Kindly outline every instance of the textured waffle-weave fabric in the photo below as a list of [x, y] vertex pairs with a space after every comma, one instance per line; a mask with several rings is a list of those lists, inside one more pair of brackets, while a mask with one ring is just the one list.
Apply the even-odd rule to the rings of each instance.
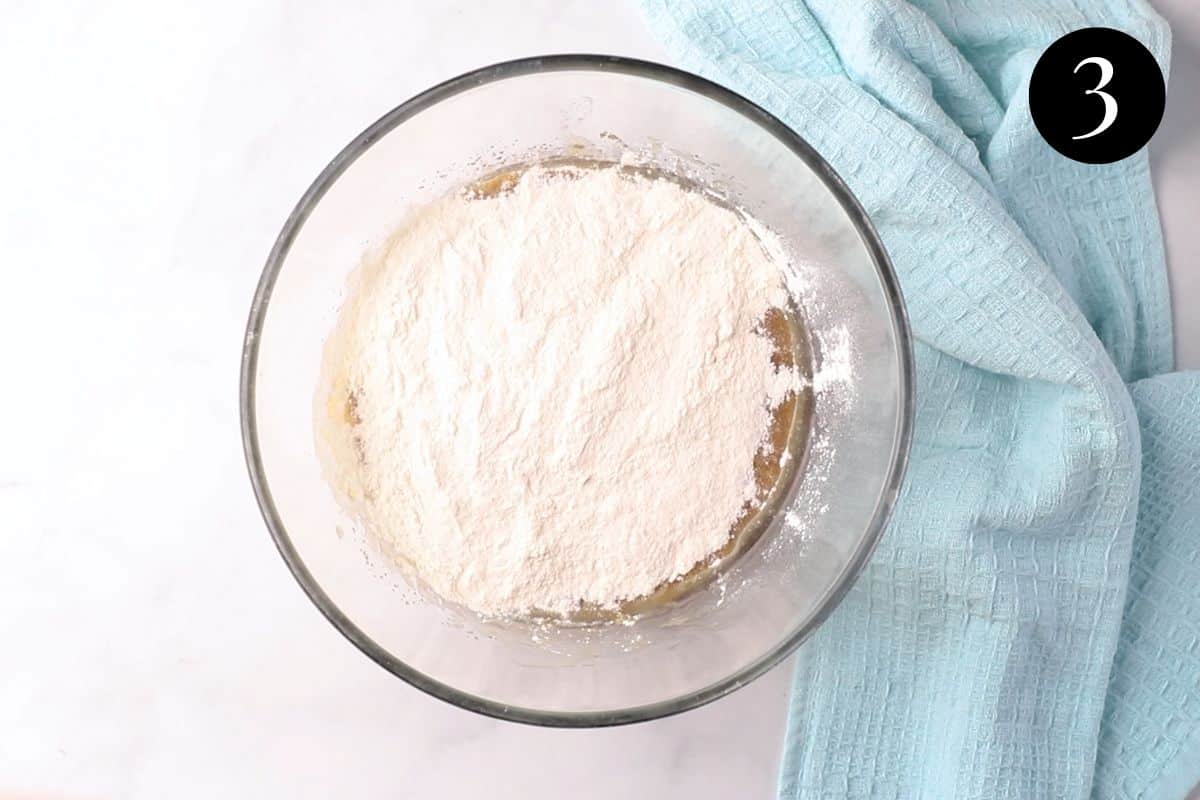
[[910, 467], [891, 525], [857, 585], [799, 654], [780, 784], [780, 797], [993, 798], [1182, 797], [1200, 775], [1200, 373], [1176, 373], [1162, 240], [1145, 150], [1113, 165], [1084, 165], [1057, 154], [1039, 137], [1027, 111], [1028, 76], [1045, 46], [1069, 31], [1094, 25], [1122, 29], [1143, 42], [1166, 70], [1171, 42], [1167, 25], [1144, 3], [1043, 0], [863, 0], [642, 0], [647, 20], [682, 65], [746, 95], [793, 127], [833, 165], [868, 211], [898, 270], [916, 338], [917, 407]]

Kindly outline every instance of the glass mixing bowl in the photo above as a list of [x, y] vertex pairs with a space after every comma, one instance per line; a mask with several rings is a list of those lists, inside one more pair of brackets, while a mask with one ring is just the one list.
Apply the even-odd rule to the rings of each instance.
[[[700, 77], [663, 66], [616, 57], [571, 55], [525, 59], [480, 69], [432, 88], [384, 115], [338, 154], [302, 197], [277, 238], [253, 300], [244, 347], [241, 382], [242, 433], [251, 479], [264, 519], [287, 565], [317, 607], [347, 638], [382, 667], [426, 692], [473, 711], [517, 721], [560, 726], [610, 725], [651, 719], [699, 706], [744, 685], [786, 657], [827, 617], [856, 578], [881, 534], [900, 483], [909, 444], [912, 382], [910, 338], [896, 277], [865, 213], [829, 165], [789, 128], [753, 103]], [[323, 478], [313, 442], [313, 411], [322, 347], [343, 297], [348, 275], [411, 209], [484, 174], [535, 159], [568, 156], [615, 160], [632, 151], [643, 165], [676, 174], [710, 189], [776, 231], [790, 257], [806, 265], [796, 299], [809, 334], [818, 390], [803, 468], [764, 534], [714, 579], [664, 606], [622, 623], [582, 625], [486, 621], [437, 600], [409, 582], [342, 511]]]

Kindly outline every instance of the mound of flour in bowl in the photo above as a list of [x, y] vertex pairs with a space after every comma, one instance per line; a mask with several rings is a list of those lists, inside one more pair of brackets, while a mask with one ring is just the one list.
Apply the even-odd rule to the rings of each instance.
[[334, 490], [397, 560], [441, 596], [486, 615], [567, 614], [583, 605], [615, 607], [686, 573], [728, 543], [733, 525], [757, 493], [752, 465], [771, 423], [771, 412], [802, 380], [793, 370], [772, 366], [773, 343], [760, 326], [769, 309], [787, 306], [782, 267], [745, 220], [694, 190], [622, 170], [531, 167], [495, 194], [454, 193], [415, 212], [358, 271], [326, 348], [317, 409], [318, 447]]

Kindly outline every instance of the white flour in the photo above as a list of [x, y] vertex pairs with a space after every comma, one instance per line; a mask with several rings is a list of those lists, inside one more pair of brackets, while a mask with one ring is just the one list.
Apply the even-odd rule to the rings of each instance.
[[772, 342], [755, 329], [768, 309], [786, 305], [782, 269], [744, 220], [693, 191], [611, 169], [558, 172], [534, 167], [500, 196], [475, 198], [458, 192], [418, 211], [359, 272], [327, 347], [318, 404], [318, 440], [328, 476], [338, 493], [403, 564], [440, 595], [486, 615], [571, 611], [583, 603], [607, 607], [643, 595], [701, 563], [728, 541], [733, 523], [756, 492], [752, 464], [770, 422], [770, 412], [801, 379], [771, 366]]

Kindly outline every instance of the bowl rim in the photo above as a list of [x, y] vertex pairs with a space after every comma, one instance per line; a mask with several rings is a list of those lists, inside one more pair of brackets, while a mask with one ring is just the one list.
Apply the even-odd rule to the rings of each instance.
[[[573, 728], [613, 726], [657, 719], [702, 706], [735, 691], [770, 670], [800, 646], [830, 615], [856, 580], [875, 549], [890, 516], [905, 473], [912, 436], [914, 369], [910, 326], [898, 279], [885, 249], [865, 211], [838, 174], [799, 134], [761, 107], [737, 93], [697, 75], [666, 65], [622, 56], [589, 54], [557, 54], [521, 58], [475, 69], [431, 87], [390, 110], [347, 144], [318, 175], [288, 216], [268, 256], [250, 307], [241, 357], [239, 399], [242, 444], [251, 483], [260, 511], [277, 549], [296, 580], [327, 620], [347, 639], [381, 667], [420, 690], [459, 707], [494, 718], [540, 726]], [[277, 278], [295, 239], [311, 212], [340, 175], [379, 139], [411, 117], [448, 98], [489, 83], [541, 73], [566, 71], [608, 72], [659, 81], [706, 97], [742, 115], [777, 138], [813, 170], [850, 218], [872, 258], [886, 298], [899, 353], [899, 413], [886, 480], [864, 534], [846, 564], [811, 617], [770, 650], [731, 675], [689, 694], [628, 708], [598, 711], [553, 711], [507, 705], [457, 689], [411, 667], [378, 644], [350, 620], [315, 581], [293, 544], [275, 505], [262, 462], [256, 418], [256, 386], [259, 338]]]

